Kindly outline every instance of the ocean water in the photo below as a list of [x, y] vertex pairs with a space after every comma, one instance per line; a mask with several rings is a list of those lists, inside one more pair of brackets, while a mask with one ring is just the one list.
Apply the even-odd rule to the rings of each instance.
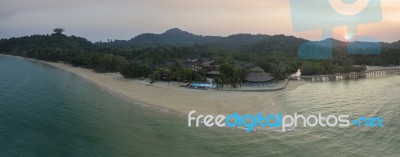
[[399, 156], [400, 152], [400, 95], [400, 76], [375, 79], [318, 83], [309, 83], [294, 90], [283, 94], [277, 98], [274, 105], [271, 109], [289, 114], [296, 112], [304, 114], [347, 114], [353, 116], [381, 116], [384, 120], [384, 128], [353, 127], [345, 128], [326, 128], [322, 127], [308, 128], [298, 127], [293, 131], [281, 133], [270, 130], [259, 129], [254, 132], [246, 133], [242, 129], [230, 128], [188, 128], [186, 116], [179, 116], [168, 111], [153, 109], [140, 104], [135, 104], [117, 95], [111, 93], [71, 73], [46, 65], [19, 58], [4, 56], [0, 56], [0, 156], [42, 157], [47, 156], [107, 157], [112, 156], [120, 157], [131, 156]]

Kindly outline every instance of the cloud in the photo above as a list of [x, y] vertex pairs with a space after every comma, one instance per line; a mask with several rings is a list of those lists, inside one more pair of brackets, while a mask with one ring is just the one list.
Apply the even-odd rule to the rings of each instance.
[[[86, 37], [93, 41], [103, 40], [110, 38], [128, 39], [143, 32], [149, 32], [160, 33], [172, 27], [178, 27], [194, 33], [206, 35], [227, 35], [241, 32], [275, 34], [293, 34], [289, 0], [111, 0], [18, 0], [0, 0], [0, 33], [4, 33], [8, 37], [18, 35], [22, 32], [26, 35], [37, 33], [48, 33], [54, 27], [64, 27], [68, 33]], [[384, 19], [379, 26], [393, 25], [399, 26], [400, 22], [398, 21], [400, 4], [398, 0], [382, 0], [383, 13]], [[305, 33], [302, 37], [315, 36], [315, 33]], [[385, 31], [392, 31], [394, 35], [398, 31], [390, 29]], [[318, 10], [318, 7], [313, 7], [312, 10]], [[375, 29], [373, 24], [369, 29]]]
[[33, 11], [54, 10], [71, 7], [75, 7], [85, 5], [108, 4], [120, 4], [126, 6], [145, 6], [151, 8], [158, 8], [163, 10], [186, 11], [194, 11], [198, 10], [205, 11], [213, 10], [228, 11], [248, 11], [260, 9], [279, 9], [279, 5], [283, 8], [281, 0], [245, 0], [247, 1], [239, 0], [115, 0], [111, 1], [107, 0], [67, 0], [69, 1], [61, 0], [2, 0], [0, 3], [0, 10], [7, 12], [15, 13]]

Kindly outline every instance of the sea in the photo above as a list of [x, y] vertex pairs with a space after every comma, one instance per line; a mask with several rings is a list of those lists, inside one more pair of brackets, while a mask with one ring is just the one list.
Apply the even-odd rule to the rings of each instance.
[[179, 115], [175, 113], [150, 107], [142, 104], [135, 103], [100, 87], [72, 73], [47, 65], [21, 58], [6, 56], [0, 56], [0, 157], [110, 157], [159, 156], [256, 156], [321, 157], [332, 156], [336, 157], [347, 156], [383, 156], [396, 157], [400, 156], [400, 76], [332, 82], [308, 83], [293, 90], [284, 93], [276, 98], [271, 110], [288, 114], [296, 113], [308, 115], [321, 113], [325, 115], [331, 114], [336, 115], [345, 114], [355, 117], [364, 116], [368, 117], [379, 116], [384, 119], [384, 127], [297, 127], [289, 131], [281, 132], [271, 129], [258, 129], [247, 133], [242, 129], [235, 128], [203, 127], [187, 127], [187, 115]]

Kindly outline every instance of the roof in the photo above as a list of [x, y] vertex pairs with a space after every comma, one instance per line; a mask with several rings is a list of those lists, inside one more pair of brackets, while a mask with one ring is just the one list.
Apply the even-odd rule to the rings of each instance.
[[210, 67], [211, 65], [212, 63], [213, 65], [213, 61], [206, 61], [200, 64], [205, 67]]
[[245, 80], [251, 82], [265, 82], [270, 81], [274, 79], [275, 78], [270, 75], [270, 74], [263, 72], [251, 72], [246, 75]]
[[220, 72], [216, 70], [212, 70], [212, 71], [207, 72], [207, 74], [212, 75], [220, 75]]
[[249, 71], [254, 72], [264, 72], [264, 70], [258, 66], [257, 66], [253, 68]]

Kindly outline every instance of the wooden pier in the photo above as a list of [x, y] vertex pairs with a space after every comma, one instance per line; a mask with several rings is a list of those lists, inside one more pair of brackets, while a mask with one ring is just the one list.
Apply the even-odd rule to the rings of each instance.
[[374, 78], [390, 76], [396, 75], [400, 75], [400, 67], [381, 67], [377, 68], [372, 68], [367, 70], [363, 72], [355, 72], [343, 74], [325, 75], [302, 76], [301, 77], [302, 80], [314, 82], [332, 81], [347, 80], [361, 79], [368, 78]]

